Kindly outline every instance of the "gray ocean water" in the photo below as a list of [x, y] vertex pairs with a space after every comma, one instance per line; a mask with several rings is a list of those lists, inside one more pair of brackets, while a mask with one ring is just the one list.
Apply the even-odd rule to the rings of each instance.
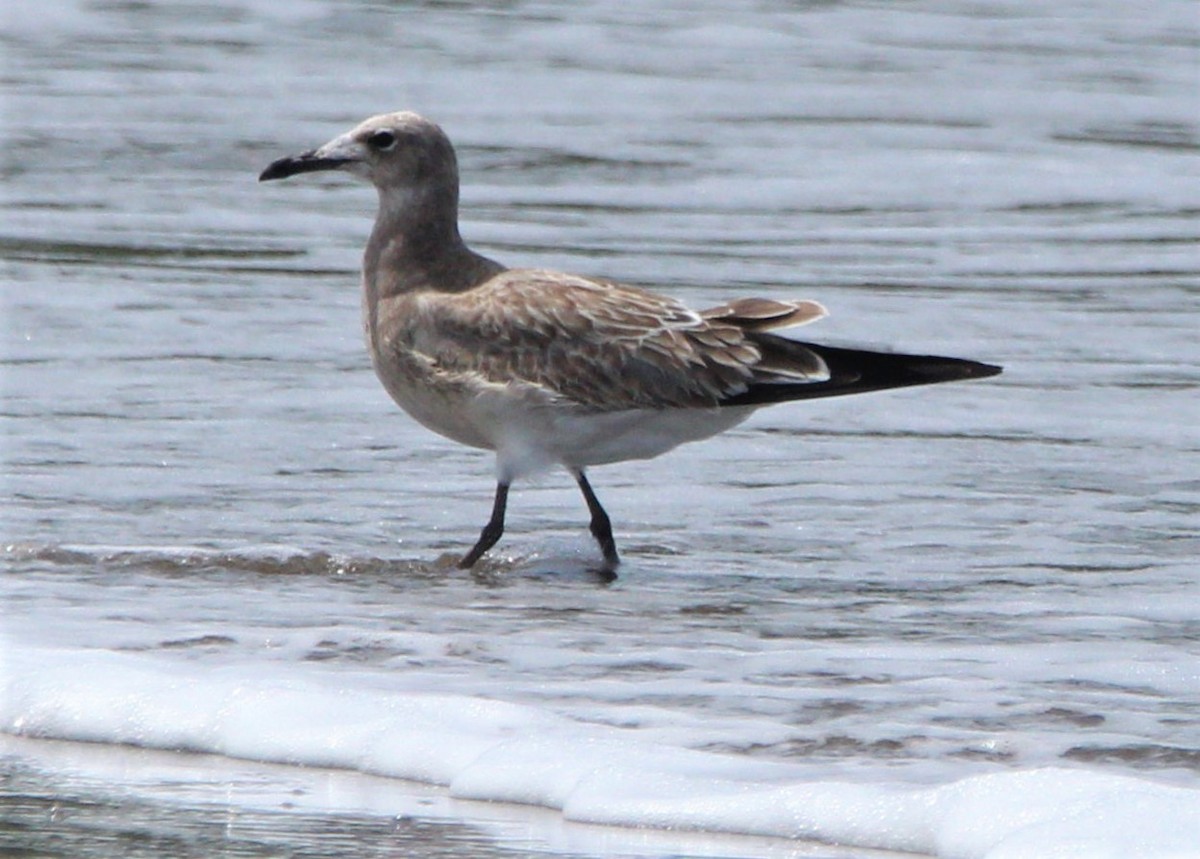
[[[182, 653], [196, 670], [266, 664], [280, 674], [320, 660], [389, 678], [412, 664], [432, 688], [538, 706], [591, 723], [671, 726], [677, 745], [773, 761], [808, 762], [819, 775], [932, 783], [1003, 768], [1063, 765], [1195, 786], [1200, 765], [1200, 29], [1192, 2], [608, 3], [133, 3], [48, 0], [3, 11], [2, 520], [2, 647]], [[375, 206], [370, 189], [327, 176], [259, 186], [255, 176], [271, 159], [314, 147], [374, 112], [412, 108], [440, 122], [459, 148], [466, 240], [500, 261], [605, 276], [667, 292], [699, 307], [742, 295], [816, 298], [832, 311], [804, 337], [980, 359], [1006, 366], [998, 379], [772, 408], [724, 436], [648, 462], [595, 469], [591, 481], [610, 512], [625, 562], [615, 585], [600, 587], [585, 574], [593, 553], [581, 498], [563, 474], [515, 490], [505, 539], [474, 576], [447, 563], [472, 544], [491, 507], [492, 461], [424, 431], [386, 400], [361, 344], [356, 270]], [[0, 759], [1, 836], [31, 855], [605, 855], [599, 840], [565, 838], [530, 817], [479, 829], [477, 808], [399, 812], [347, 802], [321, 810], [246, 810], [222, 798], [232, 776], [141, 775], [136, 751], [121, 765], [47, 741], [9, 740]], [[799, 855], [800, 846], [703, 841], [619, 847], [630, 855]], [[398, 630], [434, 644], [417, 655], [387, 638]]]

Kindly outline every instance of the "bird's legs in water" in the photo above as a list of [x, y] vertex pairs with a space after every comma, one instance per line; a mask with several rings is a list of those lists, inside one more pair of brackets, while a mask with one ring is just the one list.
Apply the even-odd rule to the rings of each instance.
[[575, 472], [575, 477], [584, 497], [591, 515], [590, 530], [600, 547], [603, 554], [607, 570], [611, 571], [619, 565], [619, 558], [612, 532], [610, 519], [592, 489], [583, 471]]
[[479, 539], [473, 548], [463, 557], [458, 566], [462, 569], [470, 568], [479, 558], [499, 540], [503, 533], [509, 487], [508, 483], [500, 482], [497, 486], [491, 517], [483, 529]]
[[[612, 572], [619, 564], [619, 558], [612, 532], [611, 521], [595, 494], [583, 471], [574, 472], [575, 478], [582, 492], [591, 515], [589, 529], [601, 549], [604, 559], [606, 572]], [[472, 567], [482, 555], [495, 545], [503, 534], [509, 484], [500, 481], [497, 486], [491, 517], [483, 529], [477, 542], [459, 563], [459, 567], [465, 569]]]

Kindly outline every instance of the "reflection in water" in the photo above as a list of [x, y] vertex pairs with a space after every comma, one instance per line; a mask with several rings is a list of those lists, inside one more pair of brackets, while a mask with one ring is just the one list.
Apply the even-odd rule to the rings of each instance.
[[333, 858], [432, 856], [465, 858], [527, 856], [525, 850], [497, 845], [494, 838], [468, 824], [408, 816], [303, 813], [285, 807], [279, 810], [217, 809], [210, 805], [153, 802], [134, 796], [108, 796], [87, 782], [65, 783], [13, 762], [0, 761], [0, 794], [3, 798], [4, 822], [0, 827], [0, 843], [15, 855], [42, 855], [95, 859], [119, 856], [131, 859], [159, 859], [166, 856], [218, 856], [234, 859], [303, 855]]

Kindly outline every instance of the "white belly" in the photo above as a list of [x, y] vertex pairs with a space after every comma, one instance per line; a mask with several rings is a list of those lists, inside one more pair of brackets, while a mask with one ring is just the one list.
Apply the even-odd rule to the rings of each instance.
[[691, 409], [634, 410], [596, 412], [552, 397], [530, 385], [477, 385], [464, 380], [435, 377], [413, 366], [413, 373], [398, 373], [395, 365], [379, 375], [394, 400], [417, 421], [433, 431], [465, 445], [496, 451], [498, 478], [508, 481], [557, 466], [573, 469], [633, 459], [654, 458], [683, 443], [704, 439], [729, 429], [745, 420], [755, 410], [751, 407]]
[[683, 443], [705, 439], [730, 429], [748, 418], [753, 408], [737, 408], [632, 410], [593, 414], [560, 415], [553, 422], [553, 431], [543, 442], [546, 448], [554, 451], [561, 463], [567, 466], [583, 467], [633, 459], [646, 459], [658, 456]]
[[683, 443], [704, 439], [729, 429], [746, 419], [753, 408], [719, 409], [628, 410], [611, 412], [585, 411], [573, 406], [565, 408], [543, 407], [530, 409], [511, 402], [490, 402], [484, 397], [470, 408], [478, 411], [492, 430], [492, 442], [497, 454], [497, 468], [501, 479], [513, 479], [558, 465], [574, 470], [613, 462], [656, 457]]

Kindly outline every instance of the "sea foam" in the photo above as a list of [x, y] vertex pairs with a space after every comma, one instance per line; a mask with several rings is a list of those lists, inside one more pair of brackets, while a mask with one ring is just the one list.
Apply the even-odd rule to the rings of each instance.
[[1079, 859], [1177, 859], [1200, 856], [1200, 791], [1138, 778], [1063, 768], [1001, 770], [935, 786], [845, 783], [812, 779], [804, 764], [767, 762], [645, 742], [633, 730], [587, 724], [535, 707], [465, 695], [388, 691], [352, 675], [342, 680], [317, 672], [277, 677], [260, 667], [204, 668], [137, 654], [24, 647], [4, 654], [0, 671], [0, 730], [17, 735], [214, 753], [260, 761], [344, 769], [441, 785], [454, 797], [528, 804], [557, 809], [571, 821], [770, 836], [966, 859], [1030, 859], [1051, 856]]

